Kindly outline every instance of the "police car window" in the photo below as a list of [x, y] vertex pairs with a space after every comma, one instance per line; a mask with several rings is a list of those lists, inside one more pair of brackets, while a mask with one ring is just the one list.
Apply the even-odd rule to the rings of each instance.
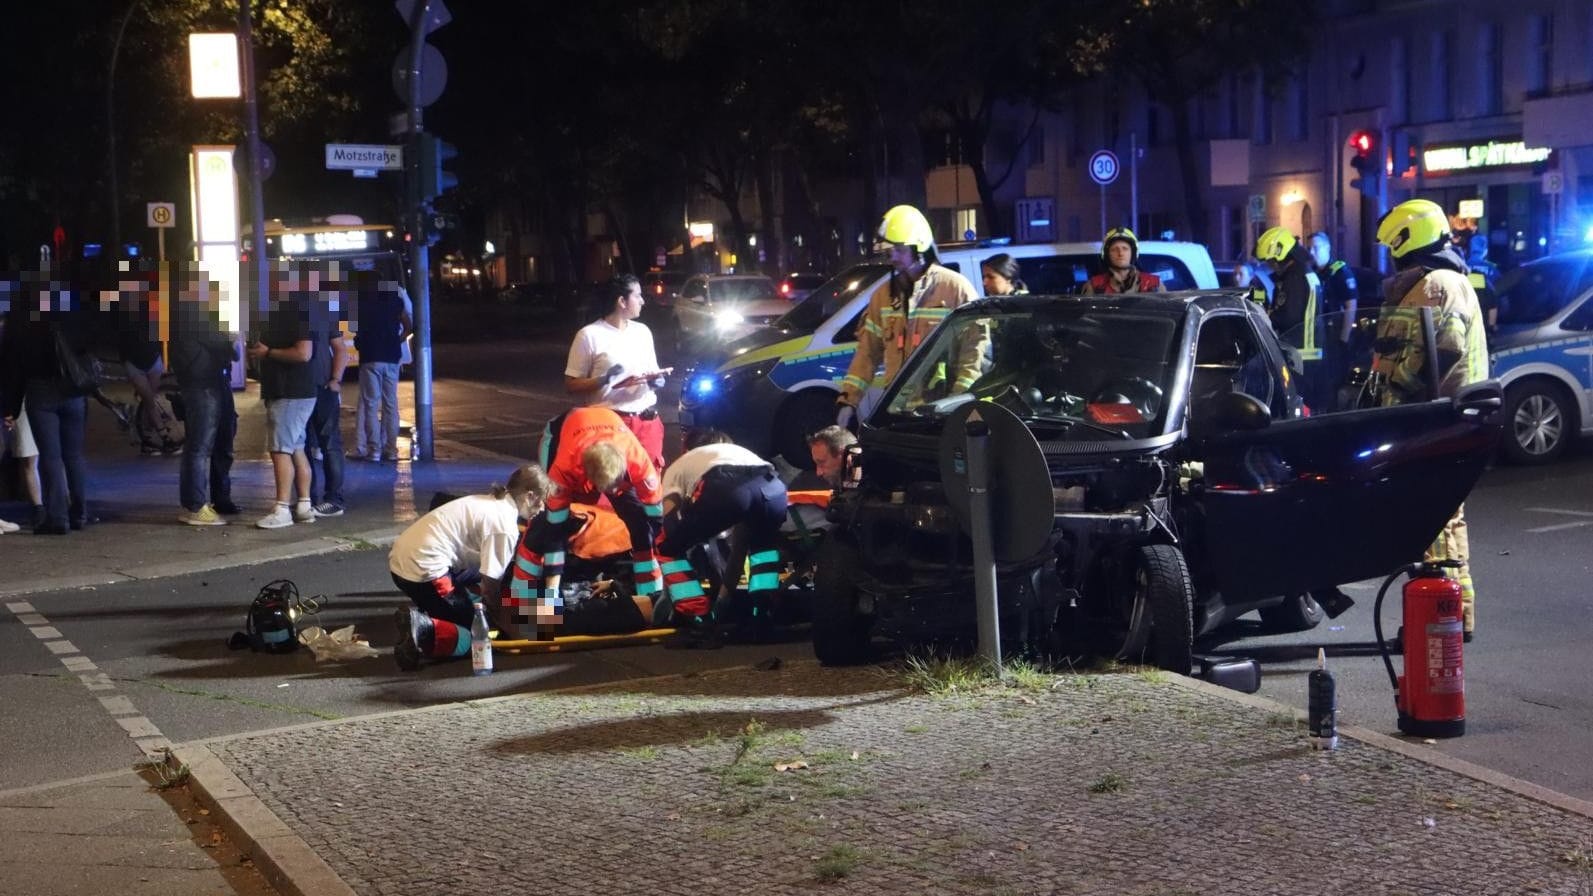
[[1143, 272], [1154, 274], [1158, 276], [1167, 290], [1171, 291], [1197, 288], [1194, 277], [1183, 262], [1172, 256], [1150, 253], [1144, 253], [1139, 256], [1138, 268]]
[[1562, 321], [1561, 328], [1568, 331], [1583, 332], [1593, 330], [1593, 298], [1584, 301]]
[[1538, 324], [1560, 311], [1577, 293], [1576, 286], [1584, 261], [1580, 255], [1523, 265], [1507, 273], [1500, 279], [1495, 292], [1499, 310], [1498, 325], [1527, 324]]

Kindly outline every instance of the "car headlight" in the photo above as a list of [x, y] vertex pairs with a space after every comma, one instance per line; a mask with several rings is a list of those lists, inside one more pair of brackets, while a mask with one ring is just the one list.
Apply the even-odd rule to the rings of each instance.
[[744, 316], [736, 310], [726, 309], [715, 312], [714, 317], [714, 323], [717, 328], [726, 328], [740, 324], [744, 322]]

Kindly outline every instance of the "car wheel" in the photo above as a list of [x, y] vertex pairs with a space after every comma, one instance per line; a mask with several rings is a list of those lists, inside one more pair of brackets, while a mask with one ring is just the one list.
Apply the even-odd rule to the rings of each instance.
[[1309, 593], [1302, 593], [1287, 596], [1277, 605], [1260, 609], [1259, 614], [1264, 625], [1270, 632], [1298, 632], [1314, 629], [1325, 617], [1325, 611]]
[[825, 538], [818, 550], [811, 609], [812, 613], [812, 636], [815, 655], [823, 666], [856, 665], [870, 661], [873, 617], [859, 612], [856, 576], [861, 564], [860, 552], [853, 545], [834, 535]]
[[800, 469], [811, 469], [813, 465], [807, 439], [813, 433], [836, 421], [836, 393], [823, 390], [808, 390], [793, 396], [784, 403], [775, 421], [771, 444], [774, 451], [782, 455], [787, 463]]
[[1128, 559], [1127, 567], [1108, 579], [1109, 604], [1097, 630], [1095, 649], [1101, 655], [1129, 663], [1145, 663], [1182, 674], [1190, 671], [1193, 634], [1192, 608], [1194, 588], [1181, 550], [1169, 545], [1146, 545], [1135, 549]]
[[1506, 458], [1517, 464], [1544, 464], [1556, 459], [1564, 450], [1576, 424], [1572, 403], [1565, 390], [1557, 384], [1540, 381], [1530, 381], [1512, 386], [1506, 393], [1507, 438], [1502, 441]]

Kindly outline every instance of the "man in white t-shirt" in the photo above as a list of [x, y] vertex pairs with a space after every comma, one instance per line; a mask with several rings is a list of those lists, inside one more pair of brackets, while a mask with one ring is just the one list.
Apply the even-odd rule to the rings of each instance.
[[[787, 516], [787, 490], [770, 463], [725, 439], [688, 450], [664, 471], [662, 478], [664, 522], [656, 550], [676, 623], [685, 635], [681, 646], [713, 646], [709, 637], [713, 620], [709, 599], [702, 591], [699, 575], [685, 555], [694, 548], [734, 526], [735, 557], [745, 549], [749, 566], [749, 621], [753, 637], [760, 640], [769, 636], [775, 594], [778, 588], [781, 560], [779, 552], [780, 528]], [[740, 563], [732, 561], [723, 594], [731, 592]]]
[[586, 405], [606, 406], [619, 413], [659, 469], [664, 469], [663, 448], [664, 425], [658, 415], [656, 390], [662, 388], [669, 369], [660, 369], [650, 329], [638, 320], [644, 304], [638, 278], [628, 274], [615, 276], [601, 290], [597, 307], [601, 317], [578, 331], [570, 348], [565, 371], [565, 389]]
[[415, 521], [395, 541], [389, 553], [389, 568], [393, 581], [418, 609], [403, 608], [396, 613], [400, 639], [394, 656], [405, 671], [418, 667], [421, 657], [444, 658], [468, 655], [475, 600], [482, 600], [500, 621], [507, 617], [501, 590], [520, 535], [519, 519], [537, 516], [552, 486], [542, 467], [528, 464], [517, 469], [506, 486], [495, 486], [490, 494], [469, 495], [446, 502]]

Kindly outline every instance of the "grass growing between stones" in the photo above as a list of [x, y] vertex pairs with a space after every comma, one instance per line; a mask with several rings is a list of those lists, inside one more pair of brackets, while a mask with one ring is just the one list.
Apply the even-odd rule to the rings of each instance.
[[1108, 772], [1088, 787], [1088, 791], [1093, 794], [1105, 794], [1122, 792], [1128, 786], [1128, 778], [1116, 772]]
[[982, 658], [933, 654], [909, 654], [901, 666], [899, 677], [910, 690], [932, 695], [980, 693], [1000, 687], [1038, 693], [1050, 690], [1056, 682], [1056, 676], [1028, 660], [1020, 658], [1006, 662], [999, 670]]
[[863, 859], [859, 851], [847, 844], [841, 844], [832, 847], [815, 862], [814, 871], [817, 878], [824, 881], [834, 881], [843, 879], [852, 874]]

